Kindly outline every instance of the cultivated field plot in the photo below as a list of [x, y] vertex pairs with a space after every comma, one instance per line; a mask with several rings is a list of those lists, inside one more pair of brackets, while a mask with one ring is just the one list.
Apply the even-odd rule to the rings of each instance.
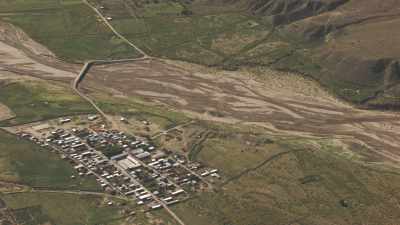
[[14, 136], [3, 131], [0, 131], [0, 179], [1, 181], [14, 183], [36, 187], [51, 189], [100, 190], [94, 179], [90, 178], [86, 179], [77, 179], [73, 180], [69, 177], [73, 175], [77, 175], [77, 172], [71, 167], [69, 163], [62, 160], [54, 153], [49, 152], [49, 150], [41, 147], [25, 140], [22, 140]]
[[84, 101], [77, 95], [74, 94], [68, 87], [61, 83], [53, 83], [50, 81], [45, 82], [40, 80], [27, 80], [13, 81], [3, 81], [0, 85], [0, 102], [12, 110], [12, 111], [17, 116], [1, 122], [2, 125], [14, 125], [53, 118], [65, 115], [81, 114], [93, 112], [94, 110]]
[[0, 18], [5, 21], [21, 27], [32, 38], [42, 44], [44, 44], [60, 58], [70, 61], [79, 61], [87, 59], [107, 59], [126, 58], [138, 56], [134, 49], [120, 40], [102, 23], [100, 19], [95, 16], [94, 12], [81, 1], [72, 0], [58, 1], [53, 0], [39, 1], [34, 0], [24, 1], [17, 0], [13, 1], [0, 1]]

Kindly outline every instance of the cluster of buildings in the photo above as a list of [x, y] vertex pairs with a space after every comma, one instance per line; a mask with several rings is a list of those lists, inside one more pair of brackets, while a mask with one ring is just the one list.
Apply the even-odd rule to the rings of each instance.
[[[104, 129], [96, 130], [91, 130], [87, 128], [74, 128], [68, 129], [58, 128], [51, 131], [44, 137], [34, 137], [28, 133], [18, 133], [21, 137], [31, 139], [44, 146], [47, 146], [59, 152], [62, 158], [68, 160], [73, 164], [78, 176], [95, 176], [97, 181], [106, 192], [113, 194], [119, 194], [136, 200], [137, 204], [146, 206], [149, 210], [161, 208], [164, 205], [168, 205], [175, 204], [184, 200], [189, 197], [190, 193], [203, 188], [207, 185], [203, 181], [208, 175], [219, 179], [218, 170], [204, 167], [198, 163], [189, 162], [182, 156], [164, 149], [157, 149], [150, 141], [140, 137], [135, 137], [116, 130], [108, 130]], [[75, 178], [74, 174], [71, 178]]]

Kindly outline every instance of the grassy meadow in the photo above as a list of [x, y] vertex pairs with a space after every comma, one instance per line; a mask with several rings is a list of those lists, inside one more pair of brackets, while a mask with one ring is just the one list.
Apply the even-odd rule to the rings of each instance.
[[[109, 206], [106, 204], [107, 200], [100, 196], [71, 194], [53, 193], [41, 193], [28, 192], [24, 193], [7, 194], [0, 196], [10, 209], [11, 208], [16, 216], [17, 221], [24, 224], [44, 224], [48, 223], [53, 224], [67, 225], [112, 224], [122, 224], [123, 220], [129, 215], [122, 214], [122, 210], [132, 208], [127, 203], [121, 200], [111, 199], [115, 204], [113, 206]], [[128, 206], [121, 205], [123, 203]]]
[[63, 0], [59, 1], [51, 0], [40, 1], [36, 0], [18, 0], [12, 1], [0, 0], [0, 19], [13, 24], [23, 29], [30, 37], [49, 48], [53, 52], [60, 58], [72, 62], [82, 61], [90, 59], [114, 59], [136, 57], [140, 55], [131, 47], [117, 38], [101, 20], [95, 16], [94, 12], [81, 1], [73, 0]]
[[0, 86], [0, 101], [13, 111], [16, 115], [16, 117], [2, 122], [0, 124], [6, 126], [14, 125], [55, 118], [66, 115], [91, 113], [95, 111], [90, 105], [70, 90], [70, 88], [59, 83], [57, 84], [49, 82], [36, 81], [38, 82], [11, 82]]
[[15, 136], [0, 130], [0, 181], [13, 182], [34, 187], [39, 187], [51, 189], [64, 189], [87, 190], [101, 190], [94, 178], [84, 178], [70, 179], [71, 175], [78, 177], [76, 171], [73, 169], [71, 164], [66, 161], [62, 160], [58, 154], [50, 152], [50, 150], [41, 147], [29, 141], [20, 139]]
[[[200, 193], [184, 203], [172, 207], [184, 221], [191, 221], [191, 225], [250, 224], [255, 225], [300, 224], [319, 225], [342, 224], [363, 224], [367, 225], [386, 224], [395, 224], [400, 218], [400, 210], [397, 205], [400, 196], [395, 190], [400, 187], [400, 174], [393, 169], [365, 164], [365, 158], [349, 152], [336, 144], [328, 140], [294, 139], [283, 139], [258, 133], [254, 130], [239, 130], [213, 129], [216, 135], [210, 136], [202, 145], [201, 150], [195, 154], [195, 159], [210, 167], [219, 169], [223, 177], [222, 181], [215, 180], [217, 191]], [[359, 146], [351, 146], [355, 148], [362, 148]]]

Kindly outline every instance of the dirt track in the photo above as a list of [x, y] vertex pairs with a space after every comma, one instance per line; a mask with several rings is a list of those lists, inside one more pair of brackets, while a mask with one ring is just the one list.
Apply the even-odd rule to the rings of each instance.
[[[400, 154], [398, 150], [400, 146], [400, 115], [396, 113], [388, 113], [357, 110], [352, 107], [338, 101], [325, 92], [315, 83], [295, 75], [269, 71], [260, 72], [256, 75], [247, 71], [233, 72], [216, 71], [203, 67], [190, 64], [167, 61], [153, 60], [139, 62], [96, 66], [89, 73], [83, 84], [94, 90], [108, 91], [118, 97], [140, 96], [150, 101], [162, 103], [202, 119], [233, 123], [255, 124], [266, 128], [271, 132], [275, 133], [302, 136], [316, 136], [344, 138], [363, 143], [369, 146], [380, 155], [400, 163]], [[22, 33], [9, 25], [0, 24], [0, 69], [0, 78], [14, 78], [21, 74], [39, 77], [46, 79], [61, 79], [70, 80], [75, 77], [80, 69], [80, 65], [72, 65], [58, 61], [48, 50], [31, 40]], [[21, 51], [12, 45], [16, 40], [24, 46]]]
[[165, 104], [202, 119], [236, 123], [255, 124], [266, 128], [275, 133], [304, 136], [332, 137], [350, 140], [367, 145], [373, 151], [384, 157], [400, 163], [400, 127], [399, 114], [359, 110], [336, 100], [324, 91], [315, 83], [295, 75], [273, 71], [264, 71], [262, 76], [251, 75], [248, 71], [234, 72], [213, 71], [203, 67], [182, 63], [153, 60], [145, 62], [97, 66], [90, 72], [83, 84], [88, 88], [108, 90], [116, 96], [121, 97], [139, 96], [149, 101]]

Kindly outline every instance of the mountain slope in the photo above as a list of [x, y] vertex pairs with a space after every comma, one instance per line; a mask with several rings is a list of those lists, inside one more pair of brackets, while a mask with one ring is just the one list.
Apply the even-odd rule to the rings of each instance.
[[320, 74], [314, 74], [323, 84], [330, 85], [335, 82], [336, 93], [345, 98], [369, 106], [396, 106], [400, 103], [397, 101], [400, 77], [399, 61], [400, 57], [400, 41], [397, 37], [400, 33], [400, 2], [393, 0], [382, 1], [376, 0], [352, 0], [336, 10], [295, 22], [283, 28], [286, 33], [296, 33], [300, 39], [308, 43], [318, 43], [317, 47], [311, 48], [313, 58], [317, 60], [322, 69]]
[[[400, 1], [394, 0], [293, 0], [221, 0], [225, 3], [237, 4], [247, 9], [250, 13], [260, 16], [269, 21], [275, 28], [275, 36], [268, 43], [284, 42], [290, 47], [290, 51], [286, 54], [270, 64], [280, 69], [293, 70], [310, 75], [341, 97], [345, 99], [364, 106], [392, 108], [400, 106], [400, 60], [400, 28]], [[262, 64], [260, 58], [269, 57], [268, 49], [250, 59], [245, 59], [245, 63], [256, 64]], [[255, 49], [263, 47], [261, 45], [257, 45]]]

